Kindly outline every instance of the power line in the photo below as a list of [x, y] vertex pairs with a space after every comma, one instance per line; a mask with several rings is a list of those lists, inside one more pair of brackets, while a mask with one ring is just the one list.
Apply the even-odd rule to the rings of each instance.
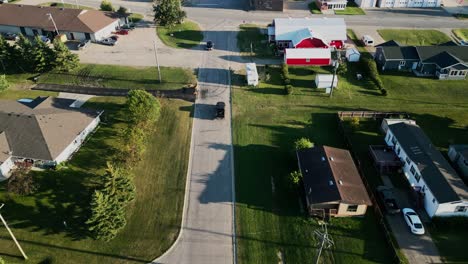
[[[5, 220], [1, 214], [0, 212], [0, 219], [3, 223], [10, 235], [14, 241], [16, 245], [20, 251], [26, 261], [28, 259], [27, 255], [25, 253], [19, 243], [16, 239], [14, 235], [8, 226]], [[3, 204], [1, 204], [0, 207], [0, 209], [5, 205]]]

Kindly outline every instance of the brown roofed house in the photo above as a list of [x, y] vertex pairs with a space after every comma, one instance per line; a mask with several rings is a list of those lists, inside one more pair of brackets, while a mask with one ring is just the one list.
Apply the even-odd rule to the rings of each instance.
[[8, 172], [13, 168], [15, 162], [19, 162], [27, 160], [35, 165], [55, 165], [68, 159], [81, 145], [89, 133], [92, 132], [99, 123], [101, 111], [97, 111], [70, 107], [73, 100], [48, 97], [39, 97], [30, 101], [23, 101], [0, 100], [0, 176], [8, 176]]
[[300, 170], [303, 176], [304, 187], [306, 196], [307, 206], [310, 214], [322, 216], [326, 215], [338, 217], [345, 216], [359, 216], [365, 214], [368, 206], [372, 205], [371, 201], [349, 151], [341, 149], [325, 146], [317, 146], [313, 148], [298, 150], [297, 155]]
[[42, 36], [54, 37], [57, 33], [55, 30], [54, 21], [59, 34], [65, 34], [69, 40], [84, 40], [99, 41], [107, 37], [120, 26], [126, 22], [126, 18], [114, 12], [106, 12], [94, 10], [87, 10], [68, 8], [51, 7], [16, 4], [0, 4], [0, 32], [7, 33], [15, 33], [27, 36], [44, 35]]

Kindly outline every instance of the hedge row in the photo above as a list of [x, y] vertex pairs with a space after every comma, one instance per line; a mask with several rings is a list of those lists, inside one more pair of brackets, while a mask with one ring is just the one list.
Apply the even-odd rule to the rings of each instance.
[[367, 73], [378, 88], [381, 91], [382, 95], [386, 96], [387, 95], [387, 91], [384, 87], [384, 85], [380, 77], [375, 61], [371, 58], [369, 58], [365, 57], [361, 59], [361, 63], [362, 63], [364, 68], [366, 69]]

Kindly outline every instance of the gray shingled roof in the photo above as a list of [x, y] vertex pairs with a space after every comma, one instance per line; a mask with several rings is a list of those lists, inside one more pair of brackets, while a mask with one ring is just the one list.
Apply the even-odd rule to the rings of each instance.
[[20, 103], [16, 101], [0, 100], [0, 132], [5, 134], [5, 135], [13, 156], [36, 159], [47, 160], [55, 160], [60, 153], [97, 117], [98, 112], [84, 109], [77, 109], [68, 107], [69, 100], [66, 102], [61, 99], [49, 97], [45, 99], [37, 99], [30, 104]]
[[313, 204], [331, 202], [337, 202], [341, 201], [351, 204], [363, 204], [370, 205], [372, 204], [349, 151], [325, 146], [318, 146], [308, 149], [304, 149], [297, 151], [297, 155], [299, 162], [304, 184], [305, 192], [308, 197], [309, 202]]
[[375, 46], [376, 47], [383, 47], [396, 46], [400, 46], [400, 44], [396, 41], [394, 40], [390, 40]]
[[383, 46], [382, 48], [385, 55], [385, 58], [391, 60], [419, 60], [419, 57], [415, 47], [407, 46], [403, 47], [395, 46]]
[[405, 152], [413, 162], [417, 164], [422, 177], [439, 203], [458, 201], [462, 199], [468, 200], [468, 188], [440, 152], [436, 149], [420, 127], [414, 124], [400, 123], [389, 125], [389, 128]]

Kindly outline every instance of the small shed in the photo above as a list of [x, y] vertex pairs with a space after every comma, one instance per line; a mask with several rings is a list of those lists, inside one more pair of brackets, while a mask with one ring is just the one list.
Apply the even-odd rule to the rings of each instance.
[[296, 49], [285, 49], [284, 60], [287, 65], [308, 66], [326, 66], [331, 65], [332, 61], [331, 56], [331, 48], [298, 48]]
[[358, 50], [354, 48], [349, 48], [347, 49], [346, 50], [346, 58], [348, 62], [358, 62], [360, 59], [360, 54]]
[[258, 84], [258, 74], [257, 70], [256, 65], [255, 63], [246, 63], [246, 73], [248, 86], [249, 85], [257, 86]]
[[333, 80], [333, 86], [335, 88], [337, 87], [338, 81], [338, 76], [335, 76], [334, 79], [332, 74], [317, 74], [315, 78], [315, 83], [318, 89], [319, 88], [330, 88]]

